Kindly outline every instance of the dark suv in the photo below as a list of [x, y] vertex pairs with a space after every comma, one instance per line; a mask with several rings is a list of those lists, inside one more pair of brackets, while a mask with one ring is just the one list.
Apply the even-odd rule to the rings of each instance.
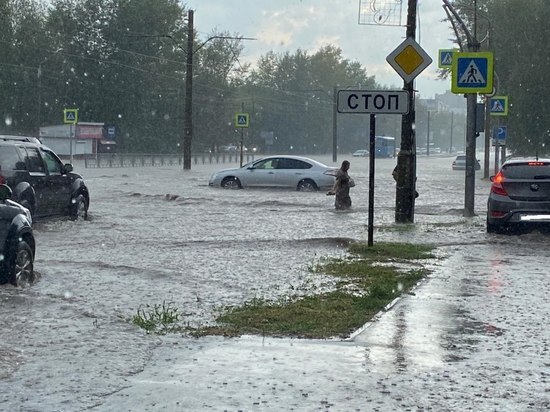
[[33, 265], [35, 253], [35, 242], [31, 225], [32, 224], [30, 212], [17, 203], [10, 200], [12, 193], [10, 188], [6, 185], [0, 185], [0, 257], [0, 283], [4, 283], [9, 282], [15, 285], [22, 285], [26, 283], [32, 283], [34, 279]]
[[73, 173], [73, 167], [70, 163], [64, 164], [52, 150], [41, 144], [39, 140], [33, 137], [0, 135], [0, 184], [6, 184], [13, 190], [13, 200], [19, 203], [29, 210], [34, 219], [49, 216], [69, 216], [73, 219], [81, 218], [86, 219], [89, 205], [89, 192], [83, 179], [79, 174]]

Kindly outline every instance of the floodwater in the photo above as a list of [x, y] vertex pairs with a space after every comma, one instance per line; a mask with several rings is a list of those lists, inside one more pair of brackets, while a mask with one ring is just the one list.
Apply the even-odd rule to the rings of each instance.
[[[402, 241], [436, 244], [439, 258], [425, 263], [434, 271], [424, 283], [349, 339], [317, 341], [246, 336], [241, 338], [164, 336], [147, 335], [130, 322], [139, 308], [169, 303], [178, 309], [184, 323], [193, 326], [210, 324], [224, 306], [241, 304], [252, 298], [274, 298], [311, 293], [329, 282], [322, 275], [309, 273], [308, 266], [324, 256], [345, 254], [344, 239], [367, 240], [368, 158], [351, 158], [350, 174], [358, 184], [352, 189], [353, 211], [334, 212], [333, 199], [323, 193], [259, 190], [226, 191], [207, 187], [208, 175], [226, 165], [195, 165], [186, 173], [178, 167], [91, 169], [75, 166], [87, 181], [92, 199], [88, 222], [61, 221], [35, 222], [37, 283], [24, 289], [0, 285], [0, 411], [247, 411], [276, 410], [387, 411], [404, 410], [541, 411], [550, 409], [550, 311], [546, 298], [550, 283], [549, 234], [535, 232], [519, 235], [490, 235], [485, 232], [485, 204], [490, 182], [476, 178], [476, 217], [463, 218], [464, 173], [451, 171], [452, 157], [419, 157], [415, 225], [394, 224], [395, 184], [391, 176], [396, 159], [378, 159], [376, 168], [374, 241]], [[329, 156], [318, 160], [333, 165]]]

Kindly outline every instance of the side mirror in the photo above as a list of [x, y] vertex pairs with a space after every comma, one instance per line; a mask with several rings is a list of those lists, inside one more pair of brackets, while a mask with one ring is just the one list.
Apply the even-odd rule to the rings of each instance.
[[12, 191], [10, 187], [4, 184], [0, 185], [0, 201], [4, 201], [8, 199], [11, 199], [12, 195]]
[[65, 173], [69, 173], [73, 171], [73, 167], [72, 164], [68, 163], [64, 165], [64, 171]]
[[489, 179], [491, 182], [495, 182], [494, 181], [495, 176], [493, 175], [494, 176], [490, 176]]

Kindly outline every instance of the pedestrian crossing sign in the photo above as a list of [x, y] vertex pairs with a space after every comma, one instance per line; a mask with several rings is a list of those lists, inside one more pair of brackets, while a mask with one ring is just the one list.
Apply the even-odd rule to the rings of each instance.
[[452, 59], [453, 53], [457, 51], [456, 49], [440, 49], [439, 52], [439, 58], [438, 67], [440, 68], [451, 69], [452, 67]]
[[506, 116], [508, 113], [508, 96], [492, 96], [489, 101], [490, 107], [489, 105], [490, 111], [490, 115], [499, 116]]
[[78, 121], [78, 109], [64, 109], [64, 123], [67, 124], [76, 124]]
[[244, 128], [248, 128], [249, 126], [249, 114], [247, 113], [236, 113], [235, 116], [235, 127]]
[[469, 53], [455, 52], [452, 57], [452, 80], [451, 91], [456, 94], [467, 93], [476, 93], [489, 94], [493, 92], [493, 54], [490, 52], [481, 52]]

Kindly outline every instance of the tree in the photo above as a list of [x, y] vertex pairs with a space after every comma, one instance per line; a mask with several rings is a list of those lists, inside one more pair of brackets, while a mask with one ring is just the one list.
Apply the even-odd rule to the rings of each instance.
[[474, 21], [478, 24], [476, 30], [482, 42], [482, 49], [494, 51], [496, 78], [498, 82], [498, 95], [508, 95], [510, 105], [508, 118], [499, 120], [508, 124], [507, 147], [520, 155], [532, 155], [536, 153], [547, 153], [550, 142], [550, 120], [546, 114], [545, 100], [550, 87], [546, 81], [546, 70], [549, 58], [541, 49], [550, 39], [550, 33], [547, 29], [547, 22], [550, 17], [550, 10], [545, 0], [532, 0], [528, 2], [517, 0], [478, 0], [477, 18], [474, 19], [474, 10], [472, 1], [458, 0], [452, 3], [474, 32]]
[[[246, 76], [248, 65], [241, 66], [239, 58], [243, 50], [243, 46], [238, 34], [231, 35], [227, 32], [212, 32], [203, 43], [198, 45], [195, 55], [196, 69], [195, 68], [196, 78], [194, 82], [194, 120], [196, 141], [195, 150], [208, 151], [217, 151], [220, 146], [233, 142], [234, 128], [232, 124], [235, 112], [240, 112], [242, 103], [239, 99], [238, 91]], [[230, 39], [222, 37], [235, 37]]]
[[[257, 69], [251, 73], [248, 85], [254, 89], [254, 98], [260, 110], [256, 130], [273, 133], [274, 139], [271, 143], [271, 134], [268, 134], [273, 150], [310, 152], [329, 152], [332, 147], [333, 92], [335, 87], [377, 88], [374, 77], [369, 77], [359, 63], [343, 59], [340, 49], [333, 46], [326, 46], [311, 55], [302, 50], [297, 50], [294, 54], [288, 53], [280, 54], [268, 53], [260, 58]], [[338, 129], [346, 139], [340, 142], [345, 150], [353, 138], [361, 139], [363, 129], [359, 124], [361, 120], [343, 117]]]

